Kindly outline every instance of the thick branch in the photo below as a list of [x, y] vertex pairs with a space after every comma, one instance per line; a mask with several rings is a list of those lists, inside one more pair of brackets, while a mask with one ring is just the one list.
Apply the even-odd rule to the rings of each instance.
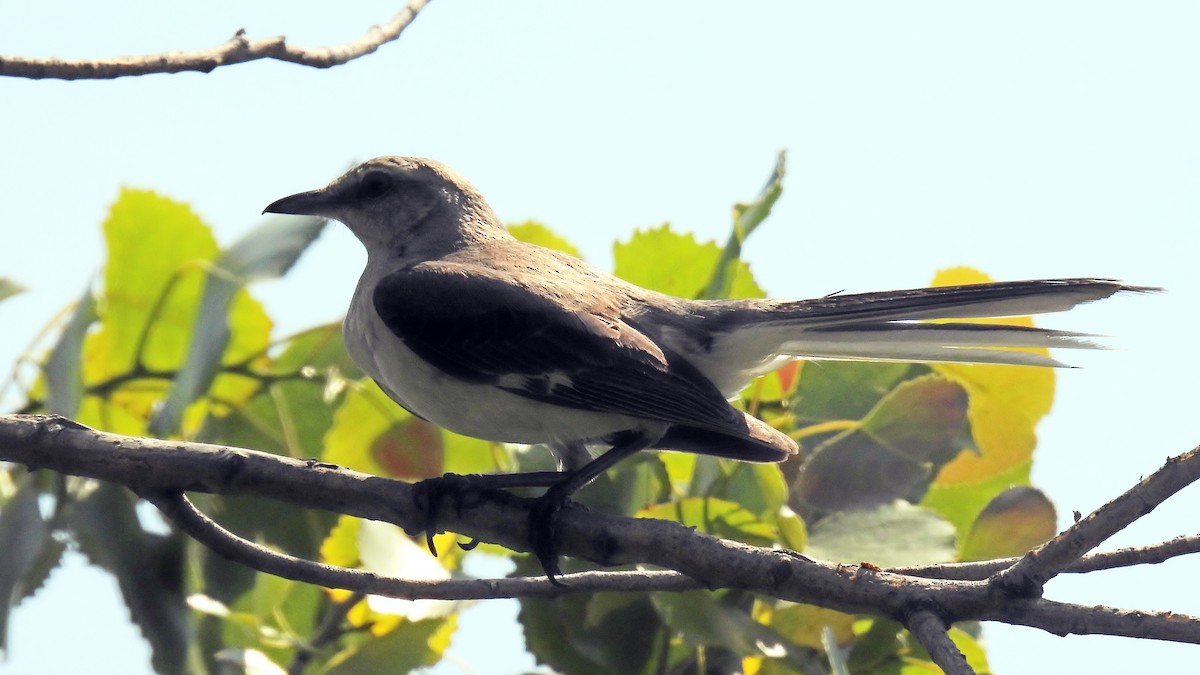
[[272, 59], [320, 68], [337, 66], [373, 52], [383, 44], [397, 39], [403, 30], [410, 25], [429, 0], [413, 0], [386, 24], [372, 26], [360, 39], [339, 45], [317, 48], [307, 48], [290, 45], [283, 36], [251, 41], [241, 29], [226, 42], [208, 49], [188, 52], [170, 52], [132, 57], [70, 60], [51, 58], [30, 58], [0, 55], [0, 76], [46, 79], [78, 80], [85, 79], [109, 79], [158, 73], [209, 72], [219, 67], [263, 59]]
[[[886, 616], [902, 621], [919, 611], [934, 611], [942, 625], [969, 619], [1000, 620], [1049, 630], [1124, 635], [1200, 643], [1200, 618], [1109, 609], [1101, 611], [1034, 598], [1015, 598], [990, 582], [924, 579], [858, 566], [813, 561], [794, 553], [758, 548], [705, 535], [677, 523], [612, 516], [573, 506], [564, 510], [559, 525], [559, 550], [566, 555], [606, 565], [646, 563], [674, 570], [710, 588], [740, 588], [790, 601], [814, 604], [846, 612]], [[193, 518], [203, 525], [196, 535], [209, 537], [218, 530], [200, 514], [179, 510], [184, 503], [164, 496], [190, 491], [259, 496], [397, 524], [415, 532], [424, 519], [414, 506], [410, 484], [338, 468], [254, 451], [203, 444], [134, 438], [94, 431], [61, 417], [0, 415], [0, 460], [119, 483], [156, 500], [182, 522]], [[440, 525], [460, 534], [500, 544], [514, 550], [527, 550], [530, 501], [501, 492], [487, 492], [439, 515]], [[543, 579], [498, 581], [464, 580], [427, 586], [363, 576], [383, 592], [404, 597], [492, 597], [548, 593]], [[598, 587], [621, 588], [618, 583], [686, 585], [676, 576], [647, 576], [620, 572], [594, 575]], [[242, 556], [227, 542], [205, 539], [248, 564], [260, 565], [265, 558]], [[581, 578], [579, 591], [591, 582]]]

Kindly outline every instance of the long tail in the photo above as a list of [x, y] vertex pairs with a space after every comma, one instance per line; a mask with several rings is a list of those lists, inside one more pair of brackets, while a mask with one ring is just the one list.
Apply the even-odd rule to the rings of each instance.
[[968, 322], [927, 323], [923, 321], [1019, 316], [1059, 312], [1122, 292], [1138, 293], [1155, 292], [1158, 288], [1127, 286], [1115, 280], [1080, 278], [989, 283], [845, 295], [833, 295], [809, 300], [753, 301], [733, 305], [714, 320], [715, 345], [722, 358], [737, 361], [741, 375], [757, 375], [777, 365], [778, 357], [847, 360], [990, 363], [1060, 367], [1065, 364], [1042, 354], [1009, 350], [1013, 348], [1099, 348], [1087, 334], [1030, 327]]

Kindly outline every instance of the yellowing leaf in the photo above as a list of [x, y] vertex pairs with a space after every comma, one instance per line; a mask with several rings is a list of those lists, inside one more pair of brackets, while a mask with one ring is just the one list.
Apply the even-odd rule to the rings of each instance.
[[[1055, 375], [1052, 369], [1024, 366], [959, 364], [932, 364], [933, 370], [960, 383], [967, 390], [970, 400], [968, 415], [978, 453], [964, 452], [943, 468], [934, 485], [946, 485], [979, 482], [989, 477], [1015, 468], [1029, 461], [1036, 443], [1035, 426], [1049, 410], [1053, 399]], [[934, 285], [948, 285], [991, 281], [988, 277], [974, 270], [960, 267], [942, 271], [934, 278]], [[1032, 326], [1032, 321], [1027, 317], [1011, 317], [1002, 319], [986, 319], [977, 321]], [[1047, 350], [1028, 350], [1044, 354]]]
[[676, 521], [704, 532], [725, 538], [731, 538], [754, 545], [767, 545], [775, 540], [775, 527], [761, 520], [751, 511], [734, 502], [715, 498], [687, 497], [651, 506], [639, 512], [637, 516]]
[[355, 470], [378, 475], [389, 475], [390, 462], [386, 465], [380, 462], [376, 450], [380, 438], [390, 431], [416, 418], [395, 403], [371, 380], [363, 380], [350, 390], [334, 415], [333, 424], [325, 435], [323, 460]]
[[846, 644], [853, 636], [854, 617], [844, 613], [807, 604], [788, 604], [774, 611], [769, 624], [773, 629], [796, 645], [809, 647], [818, 650], [824, 650], [822, 633], [826, 627], [831, 629], [838, 644]]
[[963, 561], [985, 560], [1021, 555], [1048, 540], [1057, 533], [1056, 512], [1054, 506], [1042, 492], [1032, 487], [1020, 486], [1008, 490], [995, 497], [980, 514], [962, 545], [960, 557]]
[[931, 486], [919, 504], [935, 511], [954, 525], [960, 539], [965, 538], [978, 515], [993, 497], [1011, 486], [1028, 484], [1031, 465], [1031, 460], [977, 483], [937, 484]]
[[[219, 251], [210, 230], [188, 206], [144, 190], [126, 189], [121, 192], [103, 226], [108, 253], [102, 294], [98, 297], [99, 330], [89, 335], [84, 345], [83, 381], [90, 386], [118, 377], [128, 377], [144, 367], [154, 378], [131, 378], [120, 386], [103, 392], [104, 401], [81, 406], [81, 421], [124, 433], [144, 433], [146, 420], [167, 391], [167, 377], [182, 367], [195, 329], [194, 323], [207, 270]], [[259, 304], [241, 290], [229, 315], [230, 342], [222, 357], [226, 364], [233, 358], [244, 359], [266, 348], [271, 323]], [[214, 398], [237, 405], [256, 391], [256, 383], [246, 378], [218, 377], [211, 391]], [[191, 405], [184, 418], [184, 429], [195, 429], [208, 411], [207, 401]], [[95, 417], [82, 418], [89, 410]]]
[[[482, 473], [495, 471], [502, 454], [494, 451], [491, 443], [452, 433], [416, 418], [390, 399], [372, 380], [365, 379], [348, 392], [334, 416], [333, 423], [325, 435], [323, 460], [362, 472], [411, 479], [429, 478], [445, 472], [461, 473]], [[471, 405], [471, 401], [463, 401], [464, 406]]]
[[336, 525], [322, 543], [320, 550], [321, 561], [331, 565], [343, 567], [356, 567], [359, 563], [358, 546], [357, 542], [361, 519], [346, 515], [340, 515]]
[[[144, 190], [124, 189], [111, 209], [109, 218], [103, 226], [108, 252], [104, 278], [104, 292], [99, 309], [104, 324], [92, 341], [94, 352], [86, 363], [89, 381], [127, 372], [135, 363], [138, 347], [146, 336], [142, 359], [149, 368], [172, 368], [182, 360], [192, 328], [191, 319], [194, 314], [204, 279], [203, 264], [216, 256], [218, 248], [210, 230], [188, 206]], [[145, 331], [152, 320], [155, 324], [152, 331]]]

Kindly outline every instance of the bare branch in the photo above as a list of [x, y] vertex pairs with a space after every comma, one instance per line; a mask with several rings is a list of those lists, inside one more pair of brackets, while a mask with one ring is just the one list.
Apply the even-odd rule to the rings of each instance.
[[[1179, 556], [1200, 552], [1200, 535], [1181, 535], [1170, 540], [1150, 545], [1127, 547], [1106, 551], [1089, 553], [1062, 571], [1066, 573], [1084, 573], [1144, 564], [1158, 564]], [[1021, 557], [1006, 558], [971, 562], [908, 566], [888, 568], [889, 572], [927, 578], [966, 580], [983, 580], [1016, 564]]]
[[208, 49], [188, 52], [170, 52], [129, 57], [71, 60], [52, 58], [32, 58], [0, 55], [0, 76], [68, 80], [105, 79], [160, 73], [201, 72], [207, 73], [219, 67], [263, 59], [272, 59], [319, 68], [333, 67], [374, 52], [383, 44], [395, 40], [430, 0], [410, 0], [407, 6], [385, 24], [373, 26], [359, 39], [344, 44], [317, 48], [307, 48], [290, 45], [283, 36], [251, 41], [242, 29], [226, 42]]
[[1038, 628], [1059, 636], [1097, 634], [1200, 644], [1200, 617], [1173, 613], [1123, 609], [1097, 605], [1088, 606], [1050, 601], [1043, 598], [1010, 600], [988, 608], [977, 618]]
[[905, 618], [904, 622], [909, 631], [923, 645], [933, 661], [948, 675], [974, 675], [975, 671], [967, 662], [965, 657], [949, 637], [947, 624], [931, 610], [925, 609], [915, 611]]
[[1200, 446], [1180, 456], [1169, 458], [1164, 466], [1118, 497], [1110, 501], [1045, 544], [1030, 552], [1015, 564], [993, 576], [991, 582], [1007, 593], [1020, 596], [1039, 596], [1044, 583], [1068, 568], [1086, 553], [1139, 518], [1150, 512], [1168, 498], [1200, 478]]
[[[1200, 643], [1200, 617], [1069, 605], [1038, 598], [1014, 597], [992, 582], [916, 578], [864, 566], [813, 561], [797, 553], [760, 548], [712, 537], [673, 522], [606, 515], [572, 504], [561, 513], [558, 545], [562, 554], [604, 565], [649, 564], [681, 573], [595, 572], [564, 578], [571, 591], [693, 588], [696, 583], [708, 588], [739, 588], [794, 602], [805, 602], [845, 612], [903, 619], [933, 608], [941, 625], [966, 620], [998, 620], [1056, 632], [1107, 634]], [[263, 549], [227, 534], [176, 496], [184, 491], [253, 495], [419, 529], [423, 516], [414, 505], [411, 485], [318, 463], [223, 446], [136, 438], [95, 431], [60, 417], [0, 415], [0, 460], [123, 484], [157, 501], [193, 535], [248, 564], [318, 583], [407, 598], [502, 597], [555, 594], [543, 578], [438, 582], [408, 582], [302, 561]], [[527, 550], [531, 500], [498, 491], [479, 494], [439, 516], [439, 524], [455, 532], [517, 550]], [[1169, 473], [1181, 462], [1173, 462], [1158, 473]], [[1161, 482], [1152, 475], [1143, 485]]]

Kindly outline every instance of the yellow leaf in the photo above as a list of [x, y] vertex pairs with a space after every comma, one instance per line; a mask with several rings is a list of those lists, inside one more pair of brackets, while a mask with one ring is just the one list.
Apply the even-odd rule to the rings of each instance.
[[[1036, 442], [1035, 427], [1050, 409], [1053, 398], [1055, 375], [1051, 369], [1025, 366], [970, 364], [932, 364], [933, 370], [960, 383], [967, 391], [970, 399], [968, 414], [978, 453], [964, 452], [944, 467], [935, 481], [935, 485], [974, 483], [1029, 462]], [[976, 270], [961, 267], [940, 271], [933, 281], [935, 286], [988, 282], [989, 278]], [[1032, 326], [1032, 320], [1027, 317], [1010, 317], [999, 319], [981, 319], [977, 322]], [[1045, 349], [1029, 349], [1036, 353], [1047, 354]]]

